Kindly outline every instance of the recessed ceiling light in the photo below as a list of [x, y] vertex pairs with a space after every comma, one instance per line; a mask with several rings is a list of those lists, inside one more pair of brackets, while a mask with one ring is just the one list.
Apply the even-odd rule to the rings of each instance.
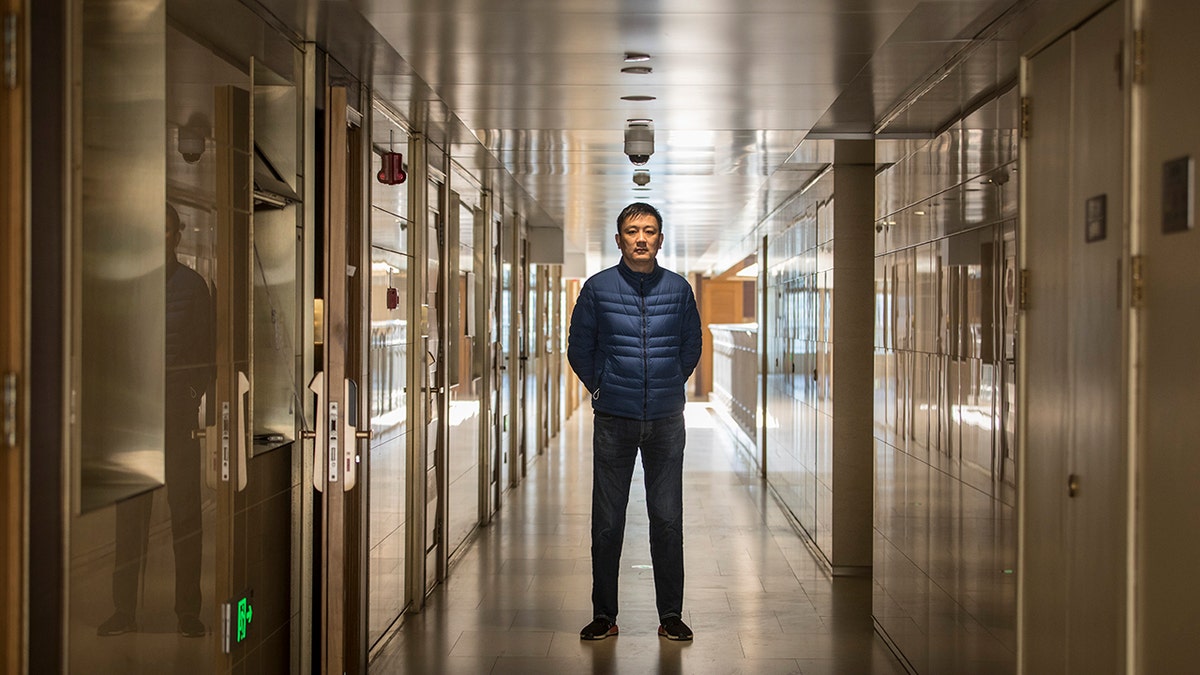
[[623, 60], [627, 63], [644, 62], [650, 60], [650, 55], [645, 53], [635, 52], [626, 52]]
[[914, 215], [921, 216], [927, 215], [926, 214], [926, 212], [922, 210], [916, 210], [915, 212], [914, 210]]
[[648, 66], [629, 66], [621, 69], [621, 72], [631, 74], [649, 74], [652, 72], [652, 68]]
[[622, 96], [620, 100], [640, 102], [656, 100], [656, 96], [644, 95], [631, 95], [629, 96]]

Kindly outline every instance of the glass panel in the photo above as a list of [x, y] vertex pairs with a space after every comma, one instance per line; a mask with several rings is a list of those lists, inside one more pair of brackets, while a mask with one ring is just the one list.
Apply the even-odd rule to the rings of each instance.
[[474, 232], [475, 214], [463, 200], [458, 213], [458, 246], [456, 278], [451, 280], [456, 289], [450, 310], [457, 320], [451, 321], [455, 334], [449, 336], [458, 355], [454, 362], [457, 372], [450, 378], [457, 383], [450, 389], [449, 413], [448, 466], [449, 477], [448, 521], [449, 553], [455, 551], [478, 523], [479, 473], [480, 380], [472, 371], [472, 354], [479, 332], [475, 327], [474, 302]]
[[[166, 462], [158, 464], [166, 485], [75, 518], [71, 523], [70, 658], [73, 672], [137, 672], [149, 670], [182, 673], [210, 673], [216, 671], [217, 598], [226, 599], [216, 590], [217, 542], [230, 538], [217, 521], [217, 492], [205, 480], [202, 442], [192, 438], [200, 423], [200, 398], [212, 401], [216, 343], [214, 310], [217, 273], [217, 151], [213, 127], [216, 118], [214, 88], [229, 83], [249, 91], [250, 77], [177, 30], [165, 30], [166, 113], [154, 171], [134, 175], [144, 185], [156, 184], [169, 209], [156, 205], [156, 261], [159, 266], [157, 305], [146, 300], [105, 301], [111, 305], [137, 307], [142, 319], [157, 317], [157, 326], [127, 326], [156, 336], [158, 347], [148, 349], [133, 338], [122, 348], [158, 370], [158, 383], [138, 392], [141, 397], [158, 396], [159, 413], [139, 421], [157, 420]], [[125, 210], [129, 202], [150, 203], [148, 196], [109, 201], [105, 208]], [[149, 122], [123, 123], [120, 128], [137, 129], [136, 135], [150, 140]], [[89, 25], [85, 34], [108, 36], [126, 31]], [[107, 175], [126, 173], [119, 165], [97, 163]], [[85, 104], [85, 117], [101, 118], [110, 114]], [[112, 357], [83, 353], [85, 371], [89, 360]], [[85, 147], [96, 141], [85, 128]], [[125, 71], [120, 80], [131, 81], [132, 71]], [[125, 632], [137, 632], [136, 636], [112, 637]], [[288, 554], [286, 530], [282, 554]], [[161, 83], [163, 56], [158, 55]], [[118, 329], [105, 339], [120, 338]]]
[[[436, 583], [445, 551], [437, 531], [444, 513], [445, 505], [441, 479], [446, 467], [443, 463], [446, 439], [442, 436], [442, 422], [441, 418], [445, 381], [443, 367], [446, 362], [446, 345], [442, 339], [442, 303], [446, 295], [441, 282], [442, 248], [444, 244], [444, 226], [441, 213], [432, 208], [428, 212], [426, 239], [426, 302], [428, 315], [423, 357], [420, 362], [427, 368], [427, 401], [423, 448], [426, 455], [426, 497], [425, 520], [426, 588], [432, 588]], [[440, 204], [441, 184], [430, 180], [428, 186], [431, 205]]]
[[[524, 414], [523, 424], [521, 430], [523, 440], [522, 449], [524, 454], [523, 461], [527, 464], [538, 452], [539, 427], [538, 412], [543, 403], [540, 396], [538, 376], [541, 364], [540, 344], [540, 318], [543, 310], [538, 301], [538, 290], [539, 265], [529, 263], [527, 256], [524, 252], [522, 256], [526, 273], [524, 277], [524, 304], [521, 311], [525, 318], [523, 335], [519, 349], [525, 359], [522, 363], [523, 387], [524, 396], [521, 403]], [[528, 251], [528, 241], [524, 240], [523, 251]]]
[[[513, 265], [509, 262], [502, 262], [499, 289], [499, 340], [501, 352], [499, 399], [499, 418], [501, 427], [500, 464], [500, 474], [501, 490], [506, 490], [510, 482], [512, 468], [509, 459], [510, 435], [515, 426], [513, 416], [511, 394], [517, 360], [512, 353], [511, 337], [513, 304]], [[503, 227], [498, 228], [502, 236], [508, 236]]]
[[404, 578], [408, 514], [406, 509], [407, 461], [406, 451], [408, 434], [406, 385], [408, 372], [410, 338], [406, 320], [410, 261], [409, 257], [381, 248], [372, 246], [372, 270], [370, 331], [371, 423], [372, 434], [370, 457], [370, 512], [369, 535], [370, 559], [369, 640], [373, 645], [399, 617], [405, 607]]
[[254, 206], [252, 244], [254, 328], [252, 373], [254, 450], [256, 454], [280, 447], [293, 440], [304, 396], [296, 372], [296, 365], [302, 354], [296, 335], [297, 320], [297, 228], [303, 227], [303, 208], [288, 204], [299, 185], [297, 169], [297, 89], [290, 85], [263, 85], [258, 82], [276, 82], [280, 79], [256, 61], [253, 111], [256, 197]]
[[373, 646], [401, 616], [409, 600], [405, 596], [406, 544], [411, 515], [407, 510], [408, 459], [406, 450], [412, 428], [407, 419], [409, 363], [424, 364], [423, 354], [413, 345], [418, 333], [408, 328], [411, 259], [409, 255], [408, 182], [389, 186], [375, 179], [382, 167], [380, 150], [401, 152], [407, 146], [408, 134], [397, 125], [392, 114], [376, 102], [371, 134], [373, 146], [371, 176], [371, 269], [369, 357], [371, 438], [369, 472], [370, 489], [368, 639]]
[[[372, 229], [372, 245], [402, 253], [408, 253], [407, 221], [408, 217], [408, 182], [389, 186], [376, 179], [382, 168], [382, 152], [404, 152], [408, 144], [408, 133], [394, 122], [395, 115], [376, 101], [372, 121], [371, 139], [375, 151], [371, 153], [372, 167], [371, 171]], [[409, 163], [405, 157], [402, 168], [407, 172]]]

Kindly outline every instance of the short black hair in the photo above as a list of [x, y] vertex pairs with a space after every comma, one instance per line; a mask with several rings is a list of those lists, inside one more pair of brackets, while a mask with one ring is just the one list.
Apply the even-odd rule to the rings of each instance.
[[167, 230], [170, 231], [173, 223], [175, 230], [180, 230], [184, 229], [184, 225], [175, 207], [168, 202], [166, 205], [166, 218]]
[[623, 223], [630, 219], [641, 216], [653, 216], [656, 220], [660, 232], [662, 231], [663, 221], [661, 214], [654, 206], [646, 203], [637, 202], [629, 205], [622, 210], [617, 218], [617, 229], [619, 231]]

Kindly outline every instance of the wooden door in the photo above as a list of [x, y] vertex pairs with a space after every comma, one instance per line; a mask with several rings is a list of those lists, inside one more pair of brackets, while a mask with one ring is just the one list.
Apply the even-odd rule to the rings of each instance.
[[[0, 147], [0, 287], [0, 550], [0, 645], [0, 673], [20, 673], [24, 649], [22, 634], [25, 612], [22, 569], [25, 514], [24, 472], [26, 455], [24, 425], [26, 406], [24, 320], [25, 259], [24, 146], [25, 136], [23, 63], [16, 63], [12, 77], [0, 89], [0, 134], [4, 135]], [[4, 0], [5, 55], [24, 53], [20, 43], [9, 48], [9, 40], [19, 40], [24, 35], [20, 0]]]
[[695, 392], [703, 397], [711, 391], [713, 383], [713, 353], [712, 337], [708, 324], [718, 324], [741, 323], [746, 319], [743, 305], [745, 294], [745, 281], [728, 281], [702, 280], [699, 291], [700, 313], [703, 326], [701, 360], [696, 372]]
[[314, 487], [321, 492], [319, 522], [321, 546], [317, 561], [320, 584], [320, 672], [334, 674], [364, 670], [366, 636], [362, 610], [364, 583], [362, 578], [364, 538], [362, 527], [359, 442], [370, 434], [357, 428], [367, 424], [360, 386], [364, 374], [365, 291], [365, 250], [360, 207], [360, 129], [349, 120], [347, 88], [333, 85], [326, 90], [325, 131], [325, 211], [323, 215], [323, 269], [318, 271], [323, 301], [322, 336], [322, 367], [309, 387], [317, 394], [317, 420], [315, 438]]

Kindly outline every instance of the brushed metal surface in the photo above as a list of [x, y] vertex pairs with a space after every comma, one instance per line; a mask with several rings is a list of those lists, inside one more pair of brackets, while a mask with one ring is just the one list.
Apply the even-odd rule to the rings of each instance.
[[[853, 0], [664, 1], [652, 3], [515, 0], [509, 2], [364, 0], [349, 3], [312, 0], [264, 0], [261, 5], [290, 33], [319, 41], [366, 81], [393, 111], [420, 126], [472, 174], [486, 177], [499, 200], [527, 217], [530, 227], [562, 227], [567, 250], [587, 255], [590, 273], [617, 261], [611, 241], [612, 222], [623, 205], [638, 200], [655, 202], [666, 218], [663, 264], [680, 271], [719, 272], [757, 249], [757, 228], [811, 178], [787, 160], [808, 137], [867, 137], [886, 119], [885, 133], [931, 138], [973, 106], [1015, 79], [1019, 37], [1054, 3], [1032, 0]], [[628, 118], [653, 118], [659, 147], [647, 166], [653, 177], [648, 190], [633, 190], [632, 166], [622, 152], [622, 130]], [[625, 51], [647, 52], [652, 73], [641, 75], [621, 72]], [[622, 101], [628, 95], [654, 95], [653, 101]]]
[[[295, 367], [298, 350], [295, 339], [297, 320], [297, 230], [302, 208], [293, 205], [282, 209], [256, 208], [253, 215], [251, 271], [253, 275], [253, 334], [254, 434], [276, 433], [290, 439], [297, 428], [295, 406], [298, 397]], [[282, 78], [255, 60], [253, 96], [253, 144], [287, 186], [294, 190], [299, 187], [301, 178], [297, 125], [298, 87], [292, 84], [280, 84]], [[257, 452], [272, 446], [256, 446]]]
[[1190, 450], [1200, 432], [1200, 417], [1191, 412], [1200, 361], [1194, 357], [1200, 283], [1192, 262], [1199, 252], [1196, 231], [1166, 233], [1162, 228], [1166, 206], [1160, 177], [1166, 162], [1200, 155], [1197, 127], [1185, 122], [1195, 105], [1196, 58], [1200, 47], [1193, 30], [1200, 20], [1199, 5], [1179, 0], [1155, 3], [1146, 15], [1145, 63], [1157, 63], [1156, 87], [1147, 91], [1145, 126], [1154, 131], [1140, 151], [1147, 175], [1140, 207], [1146, 258], [1146, 290], [1142, 354], [1145, 359], [1145, 377], [1139, 403], [1144, 433], [1139, 459], [1137, 526], [1140, 539], [1137, 585], [1141, 589], [1137, 613], [1142, 619], [1136, 644], [1137, 671], [1162, 672], [1188, 669], [1200, 659], [1200, 643], [1170, 639], [1173, 634], [1195, 634], [1197, 617], [1193, 602], [1200, 594], [1200, 579], [1185, 571], [1199, 553], [1197, 540], [1181, 534], [1181, 523], [1197, 521], [1196, 476], [1200, 474], [1200, 456]]
[[165, 129], [165, 10], [158, 0], [101, 0], [82, 4], [80, 71], [75, 74], [82, 87], [79, 123], [81, 139], [76, 189], [80, 197], [75, 268], [76, 289], [72, 311], [76, 321], [73, 359], [76, 365], [77, 434], [80, 462], [77, 510], [89, 511], [163, 484], [164, 477], [165, 241], [164, 189], [165, 133], [145, 133], [146, 129]]

